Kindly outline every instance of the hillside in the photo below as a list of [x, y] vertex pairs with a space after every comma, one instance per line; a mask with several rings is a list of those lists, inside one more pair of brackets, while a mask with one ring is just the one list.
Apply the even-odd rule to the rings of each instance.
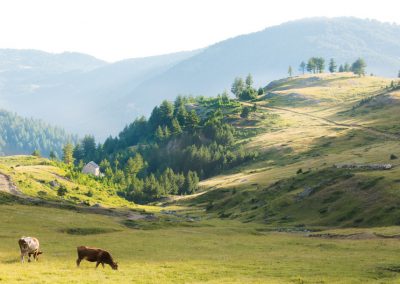
[[21, 117], [16, 114], [0, 109], [0, 156], [20, 154], [31, 154], [34, 150], [38, 150], [43, 156], [49, 157], [51, 151], [53, 151], [56, 156], [60, 158], [62, 157], [62, 149], [65, 144], [69, 142], [75, 143], [77, 140], [77, 136], [66, 133], [63, 129], [52, 126], [40, 120], [30, 119]]
[[149, 115], [153, 107], [165, 99], [172, 100], [178, 95], [199, 95], [212, 96], [228, 88], [235, 77], [253, 74], [256, 85], [262, 85], [275, 78], [285, 76], [289, 65], [296, 71], [300, 62], [312, 56], [321, 56], [328, 60], [333, 57], [338, 64], [350, 63], [359, 57], [364, 58], [368, 66], [367, 71], [381, 76], [393, 77], [397, 75], [399, 67], [400, 33], [399, 26], [375, 21], [352, 18], [316, 18], [289, 22], [250, 34], [229, 39], [199, 50], [139, 59], [130, 59], [114, 63], [107, 63], [85, 55], [73, 54], [50, 55], [35, 51], [3, 51], [0, 55], [0, 91], [0, 102], [4, 108], [14, 111], [18, 111], [21, 115], [41, 118], [61, 126], [71, 132], [81, 134], [94, 134], [97, 138], [102, 140], [110, 134], [116, 135], [119, 130], [139, 115]]
[[[164, 102], [154, 109], [149, 119], [139, 118], [129, 125], [115, 138], [108, 138], [104, 144], [97, 145], [93, 137], [86, 137], [74, 148], [75, 170], [79, 172], [83, 164], [91, 160], [98, 162], [105, 175], [94, 188], [111, 187], [110, 197], [117, 194], [125, 200], [146, 203], [171, 195], [171, 202], [198, 210], [203, 210], [215, 217], [286, 227], [301, 226], [309, 228], [333, 227], [396, 225], [400, 210], [397, 205], [400, 197], [397, 193], [400, 149], [398, 143], [400, 132], [397, 124], [400, 93], [398, 83], [385, 78], [369, 76], [359, 77], [349, 73], [307, 75], [274, 81], [264, 88], [264, 93], [251, 102], [233, 100], [223, 95], [216, 98], [190, 98], [178, 97], [174, 103]], [[65, 198], [83, 201], [89, 188], [69, 192]], [[79, 183], [81, 177], [70, 171], [69, 176]], [[50, 200], [54, 197], [54, 190], [43, 195]], [[248, 117], [241, 117], [245, 108], [251, 109]], [[28, 191], [31, 196], [39, 197], [38, 190]]]
[[[398, 185], [400, 148], [399, 147], [400, 132], [398, 128], [400, 95], [400, 88], [390, 88], [391, 80], [377, 77], [355, 77], [350, 74], [337, 74], [331, 75], [306, 76], [272, 82], [266, 89], [267, 94], [257, 100], [258, 108], [278, 116], [285, 122], [284, 126], [276, 127], [253, 137], [245, 143], [245, 148], [262, 150], [262, 160], [242, 166], [226, 174], [203, 181], [200, 186], [208, 189], [203, 195], [181, 202], [201, 207], [221, 218], [237, 219], [247, 222], [255, 221], [282, 227], [289, 226], [313, 227], [326, 226], [377, 226], [398, 224], [399, 211], [398, 204], [400, 196], [397, 191]], [[390, 164], [392, 169], [386, 170], [378, 165]]]
[[[149, 119], [138, 119], [126, 127], [118, 137], [111, 138], [96, 152], [111, 160], [112, 167], [105, 172], [112, 177], [97, 178], [80, 174], [80, 163], [74, 166], [31, 156], [0, 157], [0, 235], [3, 240], [0, 245], [0, 278], [8, 283], [79, 283], [92, 283], [101, 279], [123, 283], [399, 283], [398, 248], [400, 207], [399, 180], [400, 132], [398, 128], [400, 96], [400, 85], [390, 79], [370, 76], [359, 77], [349, 73], [335, 73], [300, 76], [273, 81], [252, 101], [238, 101], [222, 96], [214, 98], [180, 98], [173, 104], [163, 103], [154, 109]], [[152, 171], [157, 180], [154, 184], [148, 179], [144, 188], [164, 182], [175, 175], [160, 173], [167, 166], [179, 168], [182, 164], [203, 176], [199, 190], [193, 194], [177, 195], [172, 192], [150, 204], [140, 206], [130, 201], [121, 189], [128, 183], [128, 191], [138, 191], [141, 179]], [[93, 263], [83, 262], [79, 269], [75, 268], [76, 246], [83, 244], [106, 248], [119, 263], [119, 271], [113, 271], [108, 267], [95, 270]], [[15, 240], [22, 235], [33, 235], [39, 238], [44, 253], [38, 263], [25, 264], [22, 272]], [[165, 135], [169, 120], [157, 120], [165, 114], [173, 122], [185, 108], [191, 115], [185, 114], [180, 133]], [[136, 158], [140, 150], [148, 164], [146, 171], [139, 174], [136, 167], [132, 168], [122, 164], [126, 157]], [[229, 143], [210, 156], [208, 151], [214, 147], [207, 137], [209, 124], [216, 126], [211, 132], [220, 144], [229, 137]], [[186, 152], [184, 144], [195, 150], [193, 160], [168, 159], [168, 153]], [[255, 151], [259, 154], [231, 165], [227, 162], [234, 156]], [[93, 138], [87, 137], [81, 143], [83, 154], [80, 158], [86, 160]], [[152, 162], [145, 153], [163, 157], [160, 164]], [[251, 109], [247, 117], [241, 117], [245, 107]], [[144, 131], [156, 127], [155, 133]], [[158, 129], [162, 122], [162, 137]]]

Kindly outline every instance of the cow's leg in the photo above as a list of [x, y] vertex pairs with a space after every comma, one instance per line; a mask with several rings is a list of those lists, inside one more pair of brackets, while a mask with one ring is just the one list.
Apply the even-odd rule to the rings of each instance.
[[81, 263], [82, 259], [78, 257], [78, 259], [76, 261], [77, 267], [81, 266], [80, 265], [80, 261]]
[[95, 268], [97, 269], [100, 263], [98, 260], [96, 263], [96, 267]]
[[24, 263], [24, 258], [25, 254], [21, 252], [21, 263]]
[[103, 262], [101, 263], [103, 268], [105, 267], [104, 263]]
[[34, 255], [34, 259], [37, 263], [38, 259], [38, 253], [36, 252], [34, 252], [33, 257]]
[[31, 262], [31, 255], [33, 254], [29, 253], [28, 254], [28, 262]]

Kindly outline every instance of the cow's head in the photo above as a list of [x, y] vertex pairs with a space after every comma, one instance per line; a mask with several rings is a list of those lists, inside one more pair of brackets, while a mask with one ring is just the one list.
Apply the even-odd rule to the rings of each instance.
[[28, 249], [28, 244], [24, 238], [20, 238], [18, 242], [21, 249]]
[[111, 266], [113, 270], [118, 270], [118, 263], [116, 262], [112, 262]]

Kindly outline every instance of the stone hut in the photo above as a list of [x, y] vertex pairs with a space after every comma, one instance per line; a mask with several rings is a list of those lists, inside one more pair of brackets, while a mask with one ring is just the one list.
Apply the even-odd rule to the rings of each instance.
[[95, 162], [91, 161], [84, 166], [82, 170], [82, 173], [87, 174], [91, 174], [95, 176], [100, 176], [100, 168]]

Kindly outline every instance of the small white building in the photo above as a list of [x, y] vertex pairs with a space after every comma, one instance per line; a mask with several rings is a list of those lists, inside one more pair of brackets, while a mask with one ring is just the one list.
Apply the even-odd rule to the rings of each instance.
[[95, 176], [100, 176], [100, 168], [95, 162], [91, 161], [84, 166], [82, 170], [82, 173], [87, 174], [91, 174]]

